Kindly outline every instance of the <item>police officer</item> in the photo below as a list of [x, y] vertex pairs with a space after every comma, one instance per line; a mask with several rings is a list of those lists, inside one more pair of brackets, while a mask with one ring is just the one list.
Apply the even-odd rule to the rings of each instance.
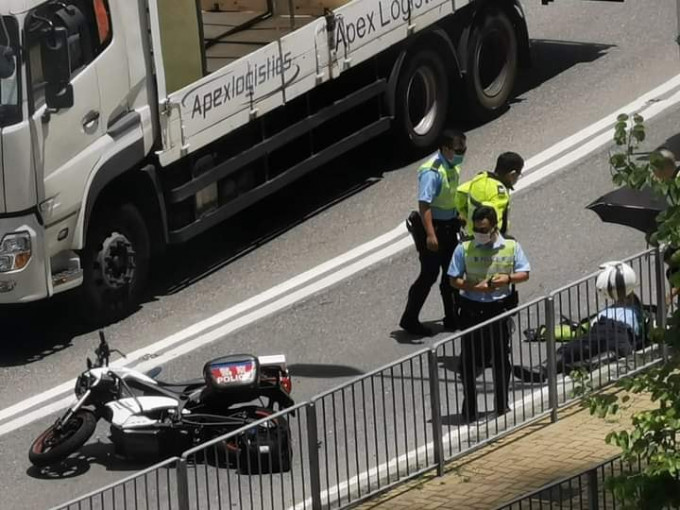
[[[499, 315], [517, 305], [517, 295], [513, 285], [529, 280], [530, 265], [519, 243], [514, 240], [503, 237], [499, 231], [495, 208], [484, 204], [475, 209], [472, 218], [474, 238], [463, 242], [455, 250], [448, 273], [453, 287], [461, 290], [459, 299], [461, 328], [467, 329]], [[468, 422], [477, 420], [477, 398], [475, 381], [479, 371], [489, 366], [493, 369], [496, 414], [504, 414], [508, 409], [508, 386], [511, 370], [509, 358], [510, 348], [510, 333], [508, 321], [502, 319], [462, 337], [461, 366], [464, 394], [462, 415]]]
[[[468, 219], [472, 217], [474, 210], [484, 202], [495, 208], [499, 222], [501, 234], [505, 234], [509, 227], [509, 210], [510, 196], [509, 192], [517, 182], [524, 166], [524, 159], [515, 152], [505, 152], [498, 157], [494, 172], [481, 172], [472, 179], [462, 184], [458, 189], [456, 194], [455, 205], [462, 218]], [[468, 222], [468, 233], [472, 235], [472, 222]]]
[[441, 269], [440, 288], [444, 310], [444, 328], [452, 330], [458, 329], [458, 320], [453, 293], [446, 274], [453, 252], [458, 242], [458, 234], [461, 226], [454, 205], [455, 194], [459, 183], [460, 167], [467, 149], [465, 136], [461, 131], [447, 130], [442, 135], [439, 151], [419, 168], [418, 178], [419, 202], [419, 210], [426, 237], [425, 243], [417, 243], [420, 262], [420, 274], [409, 290], [407, 303], [399, 324], [406, 331], [415, 335], [430, 336], [433, 332], [419, 321], [419, 315], [432, 286], [436, 282]]

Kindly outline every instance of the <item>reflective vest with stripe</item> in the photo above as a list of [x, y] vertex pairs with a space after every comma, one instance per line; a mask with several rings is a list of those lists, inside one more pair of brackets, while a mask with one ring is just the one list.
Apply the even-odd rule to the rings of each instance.
[[487, 172], [481, 172], [472, 179], [469, 184], [468, 194], [467, 215], [468, 220], [467, 227], [468, 232], [472, 235], [472, 230], [473, 224], [472, 219], [475, 209], [483, 205], [488, 205], [492, 207], [496, 210], [500, 234], [505, 234], [509, 227], [508, 216], [509, 202], [510, 198], [508, 189], [499, 181]]
[[473, 241], [466, 241], [462, 244], [465, 256], [465, 274], [466, 280], [476, 284], [489, 279], [500, 274], [510, 274], [514, 272], [515, 260], [515, 251], [516, 241], [506, 238], [503, 245], [499, 247], [479, 246]]
[[438, 172], [441, 178], [441, 189], [439, 193], [434, 199], [430, 205], [438, 209], [449, 210], [455, 209], [455, 196], [459, 181], [460, 173], [460, 166], [455, 166], [446, 171], [439, 155], [435, 155], [423, 164], [419, 169], [419, 173], [427, 171], [434, 171]]

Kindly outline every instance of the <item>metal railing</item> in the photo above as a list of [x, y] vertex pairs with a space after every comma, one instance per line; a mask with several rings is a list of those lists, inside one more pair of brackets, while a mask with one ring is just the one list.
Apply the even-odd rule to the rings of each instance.
[[[166, 466], [175, 463], [174, 485], [168, 482], [166, 499], [177, 504], [159, 508], [186, 510], [239, 508], [246, 509], [319, 510], [351, 506], [432, 469], [442, 473], [445, 462], [466, 454], [526, 424], [550, 415], [555, 422], [558, 408], [573, 400], [571, 372], [575, 369], [587, 371], [589, 384], [595, 389], [663, 360], [664, 350], [649, 342], [648, 329], [652, 324], [665, 325], [666, 314], [663, 264], [658, 250], [649, 250], [628, 259], [638, 276], [637, 295], [645, 306], [638, 334], [630, 336], [630, 344], [601, 343], [584, 332], [608, 303], [596, 294], [595, 274], [462, 332], [302, 403], [187, 451], [182, 456], [138, 474], [168, 471]], [[471, 334], [482, 341], [469, 344], [488, 364], [476, 374], [478, 419], [467, 422], [461, 415], [463, 392], [461, 375], [470, 368], [461, 361], [461, 344]], [[566, 344], [557, 343], [555, 328], [565, 317], [576, 323], [582, 342], [576, 342], [570, 357], [565, 355]], [[495, 409], [494, 387], [507, 384], [509, 411]], [[109, 509], [115, 506], [72, 506], [97, 497], [97, 492], [58, 509], [85, 508]], [[496, 333], [502, 326], [509, 341], [506, 351], [499, 348]], [[521, 378], [524, 371], [540, 374], [536, 380]], [[544, 334], [532, 340], [527, 332], [541, 330]], [[109, 492], [132, 478], [103, 490]], [[511, 363], [499, 367], [506, 355]], [[481, 352], [485, 347], [499, 354]]]
[[178, 501], [176, 488], [178, 480], [177, 462], [179, 458], [173, 457], [124, 479], [62, 505], [57, 506], [52, 510], [96, 510], [119, 509], [172, 510], [183, 510]]
[[615, 510], [623, 507], [617, 501], [613, 492], [606, 485], [606, 479], [624, 474], [640, 473], [641, 463], [624, 463], [620, 457], [616, 457], [573, 476], [565, 478], [496, 508], [496, 510], [522, 510], [526, 509], [537, 510], [543, 509], [598, 510]]

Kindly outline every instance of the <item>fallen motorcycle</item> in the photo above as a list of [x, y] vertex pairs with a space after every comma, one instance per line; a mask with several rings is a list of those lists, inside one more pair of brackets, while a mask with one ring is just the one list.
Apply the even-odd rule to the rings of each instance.
[[[211, 360], [204, 365], [203, 378], [185, 382], [171, 383], [158, 380], [159, 368], [146, 374], [124, 367], [109, 367], [109, 359], [112, 352], [121, 352], [111, 348], [100, 330], [100, 342], [95, 352], [95, 363], [87, 357], [87, 369], [77, 378], [75, 389], [77, 400], [59, 419], [33, 442], [29, 452], [29, 459], [35, 466], [47, 466], [63, 460], [83, 446], [94, 433], [97, 422], [102, 419], [110, 423], [110, 437], [117, 455], [130, 459], [147, 461], [175, 455], [204, 442], [214, 439], [294, 405], [290, 396], [291, 382], [284, 355], [267, 356], [231, 355]], [[223, 444], [223, 458], [249, 472], [280, 472], [289, 470], [292, 456], [291, 436], [287, 420], [281, 416], [252, 428]]]

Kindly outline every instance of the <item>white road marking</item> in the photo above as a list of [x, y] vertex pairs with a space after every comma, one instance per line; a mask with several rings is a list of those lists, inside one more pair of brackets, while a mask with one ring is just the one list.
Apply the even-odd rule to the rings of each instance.
[[613, 125], [617, 117], [621, 113], [629, 113], [638, 111], [645, 106], [648, 102], [656, 100], [668, 93], [680, 85], [680, 73], [658, 87], [640, 97], [597, 122], [587, 127], [527, 160], [525, 167], [528, 169], [537, 167], [587, 139], [599, 133], [600, 131]]
[[[379, 237], [228, 309], [155, 343], [129, 354], [127, 358], [116, 360], [112, 366], [129, 366], [150, 353], [158, 353], [179, 344], [176, 348], [150, 360], [138, 364], [136, 368], [145, 370], [220, 339], [228, 333], [243, 327], [326, 288], [410, 246], [412, 241], [406, 234], [405, 226], [402, 222], [398, 227]], [[658, 100], [680, 84], [680, 74], [646, 94], [635, 101], [528, 160], [525, 169], [526, 176], [517, 185], [515, 190], [525, 189], [597, 149], [611, 140], [611, 129], [578, 147], [555, 161], [533, 172], [527, 173], [533, 168], [587, 139], [613, 123], [619, 113], [631, 113], [637, 111], [649, 119], [680, 101], [680, 92], [665, 100]], [[53, 402], [56, 398], [71, 392], [75, 383], [73, 379], [51, 389], [24, 400], [0, 411], [0, 422], [9, 421], [0, 426], [0, 436], [8, 433], [36, 420], [49, 415], [68, 405], [71, 400], [66, 398]], [[347, 264], [354, 259], [359, 259], [351, 265], [262, 307], [229, 323], [225, 322], [245, 313], [324, 275]], [[47, 406], [32, 410], [30, 409], [50, 401]], [[388, 245], [379, 252], [370, 253], [383, 245]], [[643, 107], [652, 101], [651, 106]]]
[[[573, 163], [600, 148], [612, 142], [614, 130], [613, 128], [595, 137], [584, 144], [579, 149], [565, 155], [536, 171], [529, 174], [521, 179], [515, 189], [517, 191], [528, 187], [556, 172], [558, 170]], [[667, 99], [653, 103], [641, 112], [647, 121], [654, 117], [676, 103], [680, 102], [680, 92], [677, 92]], [[638, 110], [621, 110], [622, 113], [632, 113]]]
[[[219, 325], [227, 320], [258, 306], [347, 263], [368, 253], [385, 244], [392, 242], [405, 234], [407, 229], [401, 225], [395, 229], [345, 253], [331, 260], [321, 264], [260, 294], [246, 300], [211, 317], [184, 329], [160, 341], [128, 354], [123, 365], [128, 365], [142, 358], [150, 353], [156, 353], [184, 341]], [[47, 391], [43, 392], [0, 411], [0, 423], [35, 406], [51, 400], [67, 391], [71, 391], [75, 384], [75, 378]], [[123, 363], [113, 362], [113, 366], [122, 366]]]

